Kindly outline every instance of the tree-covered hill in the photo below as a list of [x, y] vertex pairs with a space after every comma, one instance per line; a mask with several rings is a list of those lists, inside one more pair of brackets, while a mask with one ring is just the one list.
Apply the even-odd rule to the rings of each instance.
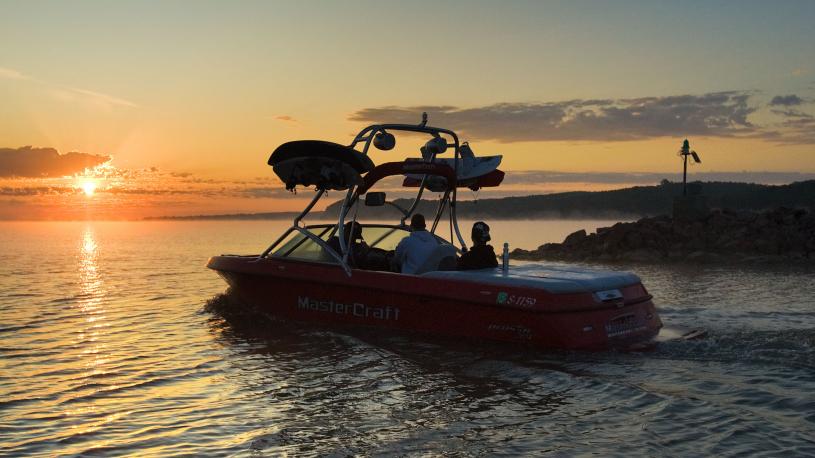
[[[633, 218], [671, 213], [674, 198], [682, 194], [682, 184], [665, 181], [660, 185], [635, 187], [615, 190], [594, 192], [575, 192], [460, 201], [458, 205], [458, 216], [462, 218], [479, 219], [591, 218], [604, 219], [621, 217]], [[707, 199], [710, 208], [723, 208], [735, 210], [761, 210], [779, 207], [798, 207], [815, 208], [815, 179], [783, 185], [765, 185], [748, 183], [716, 182], [692, 183]], [[291, 219], [297, 212], [272, 213], [213, 215], [150, 218], [155, 219]], [[359, 211], [360, 217], [390, 220], [398, 218], [399, 212], [390, 206], [378, 207], [361, 207]], [[312, 218], [332, 219], [336, 216], [341, 205], [339, 201], [328, 206], [324, 212], [312, 212]], [[435, 214], [437, 201], [422, 200], [418, 211], [428, 216]], [[410, 199], [398, 199], [394, 202], [404, 208], [410, 205]]]
[[[671, 213], [674, 198], [682, 194], [682, 183], [664, 182], [656, 186], [641, 186], [616, 190], [595, 192], [574, 192], [465, 201], [458, 202], [458, 216], [466, 218], [519, 219], [548, 218], [605, 218], [623, 216], [633, 217], [650, 216]], [[745, 183], [716, 182], [694, 183], [706, 197], [711, 208], [725, 208], [737, 210], [760, 210], [778, 207], [813, 207], [815, 203], [815, 179], [786, 185], [765, 185]], [[361, 211], [367, 217], [393, 218], [398, 214], [397, 210], [387, 207], [367, 208]], [[432, 201], [422, 201], [419, 211], [427, 215], [435, 213], [436, 203]], [[337, 214], [341, 202], [335, 202], [326, 209], [326, 216]], [[396, 203], [404, 208], [412, 202], [407, 199], [397, 199]]]

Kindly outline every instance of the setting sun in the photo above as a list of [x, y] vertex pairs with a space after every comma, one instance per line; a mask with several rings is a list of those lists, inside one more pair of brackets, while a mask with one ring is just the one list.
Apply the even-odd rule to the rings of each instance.
[[89, 180], [84, 180], [80, 185], [81, 189], [82, 189], [86, 196], [93, 196], [97, 186], [96, 182]]

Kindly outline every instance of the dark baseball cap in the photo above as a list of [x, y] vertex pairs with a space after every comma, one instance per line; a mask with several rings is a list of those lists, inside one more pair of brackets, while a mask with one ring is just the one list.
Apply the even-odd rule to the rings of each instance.
[[474, 242], [487, 242], [491, 240], [490, 233], [489, 235], [490, 228], [484, 221], [479, 221], [474, 223], [472, 229], [471, 236]]
[[410, 226], [412, 229], [417, 230], [426, 229], [426, 224], [424, 215], [416, 213], [412, 216]]

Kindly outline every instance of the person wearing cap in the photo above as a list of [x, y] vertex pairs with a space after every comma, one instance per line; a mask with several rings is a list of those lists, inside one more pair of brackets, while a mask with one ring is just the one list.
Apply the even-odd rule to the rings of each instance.
[[426, 230], [426, 225], [424, 215], [416, 213], [411, 219], [410, 227], [411, 233], [400, 241], [396, 248], [393, 260], [400, 273], [415, 274], [419, 269], [430, 257], [439, 244], [435, 237]]
[[[344, 236], [348, 242], [349, 254], [349, 264], [353, 267], [365, 268], [369, 248], [362, 235], [362, 227], [358, 222], [354, 221], [346, 223], [343, 229]], [[327, 241], [328, 245], [339, 254], [342, 255], [340, 241], [337, 234]]]
[[486, 243], [491, 240], [489, 232], [489, 226], [482, 221], [478, 221], [472, 226], [471, 236], [473, 244], [470, 250], [462, 254], [458, 261], [458, 270], [470, 270], [490, 268], [494, 268], [498, 266], [496, 255], [492, 246]]

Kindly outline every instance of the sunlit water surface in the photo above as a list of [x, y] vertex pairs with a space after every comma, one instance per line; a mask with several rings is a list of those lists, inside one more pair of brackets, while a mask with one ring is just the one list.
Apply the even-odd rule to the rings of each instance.
[[[145, 222], [141, 223], [0, 223], [0, 454], [10, 456], [135, 455], [458, 455], [578, 454], [670, 456], [739, 455], [763, 452], [779, 456], [815, 455], [815, 271], [802, 267], [628, 266], [642, 277], [668, 325], [708, 328], [710, 337], [699, 341], [667, 343], [646, 354], [542, 352], [491, 344], [443, 340], [413, 335], [386, 336], [369, 332], [275, 323], [226, 316], [237, 308], [219, 277], [203, 267], [209, 255], [221, 253], [256, 253], [279, 234], [286, 222]], [[529, 248], [548, 241], [559, 241], [572, 230], [609, 225], [601, 221], [492, 222], [494, 242]]]

